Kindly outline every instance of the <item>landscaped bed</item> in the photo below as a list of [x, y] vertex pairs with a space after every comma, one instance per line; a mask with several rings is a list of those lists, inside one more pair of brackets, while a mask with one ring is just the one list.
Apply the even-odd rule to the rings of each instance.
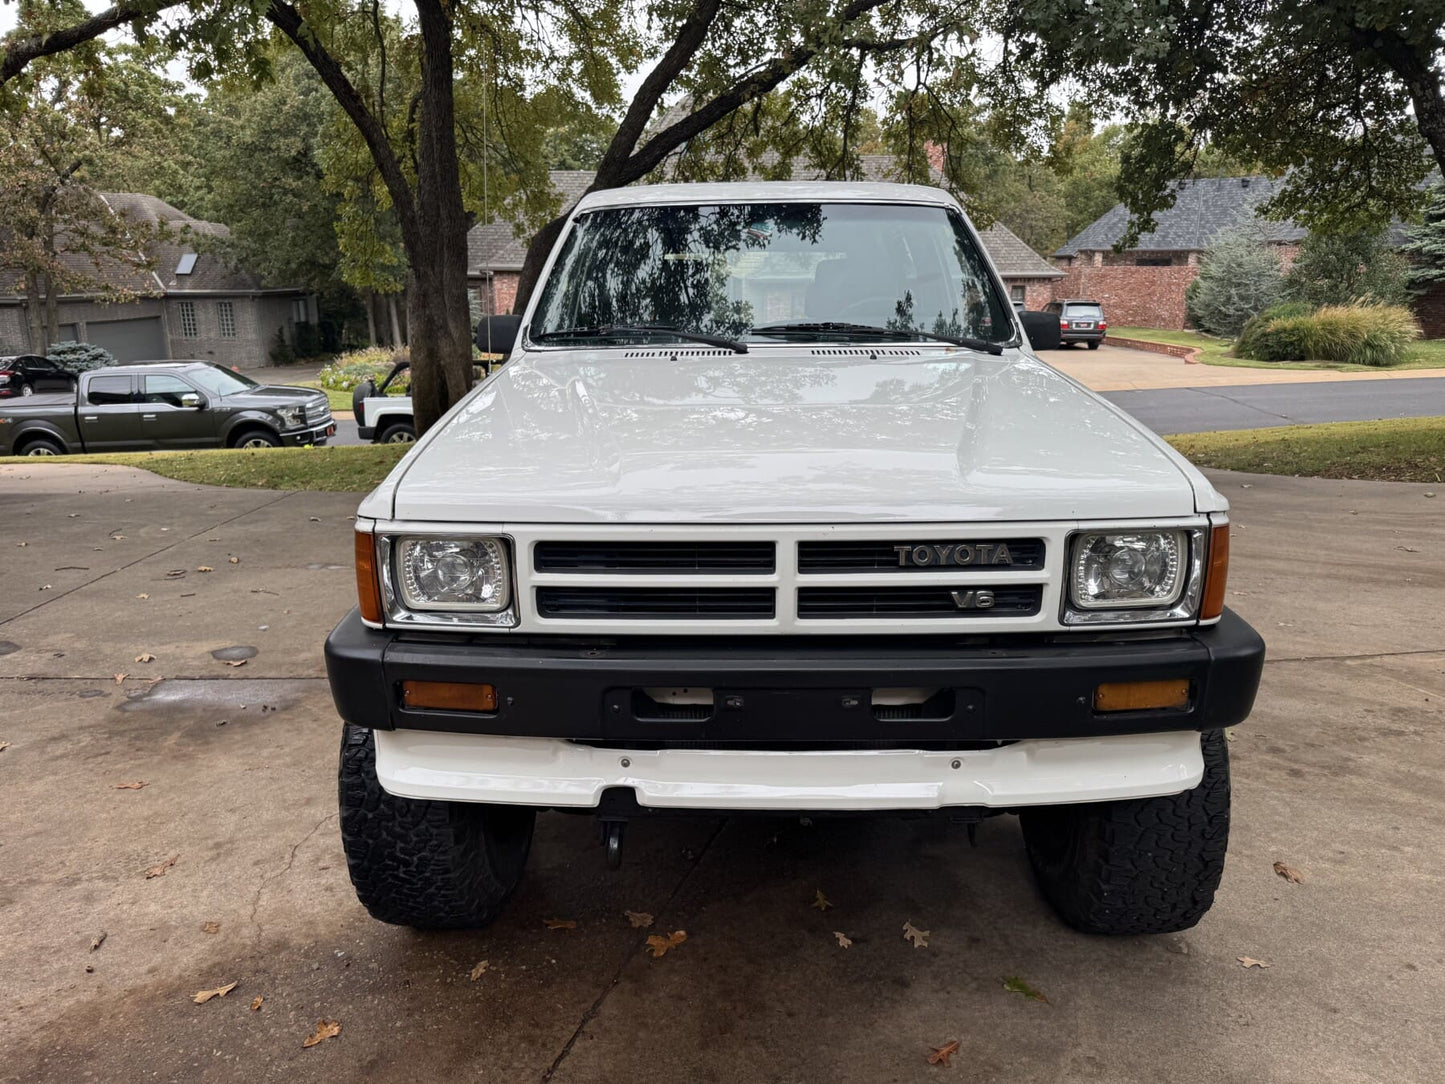
[[321, 447], [254, 450], [220, 449], [173, 452], [147, 452], [81, 455], [51, 458], [0, 457], [0, 463], [44, 469], [49, 464], [96, 463], [135, 467], [181, 481], [227, 487], [344, 492], [365, 492], [381, 481], [411, 445], [370, 445], [358, 447]]
[[1406, 359], [1398, 365], [1381, 367], [1316, 361], [1294, 362], [1267, 362], [1236, 358], [1228, 354], [1234, 343], [1197, 332], [1133, 327], [1110, 327], [1110, 337], [1127, 338], [1200, 348], [1198, 360], [1211, 365], [1268, 369], [1326, 370], [1353, 372], [1376, 372], [1436, 368], [1445, 368], [1445, 339], [1419, 341], [1407, 349]]
[[1169, 437], [1171, 443], [1198, 466], [1247, 472], [1335, 478], [1433, 483], [1445, 480], [1445, 416], [1199, 433]]

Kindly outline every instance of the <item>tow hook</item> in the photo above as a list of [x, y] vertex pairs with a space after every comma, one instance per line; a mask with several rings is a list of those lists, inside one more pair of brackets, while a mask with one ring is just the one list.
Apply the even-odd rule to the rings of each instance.
[[615, 870], [620, 868], [622, 860], [622, 847], [624, 831], [626, 827], [626, 820], [602, 819], [599, 824], [601, 835], [601, 839], [606, 849], [606, 864], [609, 869]]

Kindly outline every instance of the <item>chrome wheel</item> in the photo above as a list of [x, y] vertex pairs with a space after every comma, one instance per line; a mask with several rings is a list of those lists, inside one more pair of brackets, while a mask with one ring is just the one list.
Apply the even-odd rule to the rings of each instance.
[[34, 390], [32, 386], [28, 384], [21, 384], [19, 388], [19, 395], [23, 397], [29, 397], [34, 394]]
[[408, 429], [398, 427], [388, 432], [384, 438], [383, 443], [413, 443], [416, 439], [415, 433]]
[[274, 442], [265, 436], [255, 435], [247, 437], [240, 442], [238, 447], [245, 449], [254, 449], [271, 448], [277, 446]]
[[61, 454], [52, 445], [45, 443], [40, 443], [30, 447], [24, 454], [31, 457], [52, 457]]

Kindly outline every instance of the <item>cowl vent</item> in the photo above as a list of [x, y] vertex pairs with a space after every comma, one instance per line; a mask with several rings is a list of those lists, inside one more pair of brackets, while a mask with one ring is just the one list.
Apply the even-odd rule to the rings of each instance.
[[678, 348], [674, 349], [657, 349], [631, 350], [624, 352], [623, 357], [629, 359], [672, 358], [681, 357], [722, 357], [735, 356], [735, 351], [717, 348]]
[[812, 356], [853, 356], [886, 357], [919, 356], [922, 352], [915, 348], [863, 347], [820, 347], [809, 350]]

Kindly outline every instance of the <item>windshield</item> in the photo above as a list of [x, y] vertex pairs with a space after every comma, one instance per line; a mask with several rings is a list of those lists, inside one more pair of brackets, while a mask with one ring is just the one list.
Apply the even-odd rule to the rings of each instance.
[[664, 326], [687, 332], [757, 342], [776, 342], [790, 334], [784, 325], [805, 324], [798, 333], [868, 339], [872, 328], [906, 340], [905, 332], [1006, 342], [1015, 336], [1013, 320], [960, 216], [939, 206], [827, 203], [740, 204], [647, 206], [604, 209], [577, 216], [542, 293], [528, 333], [535, 339], [574, 331], [567, 341], [580, 341], [575, 329], [593, 329], [601, 342], [643, 341], [648, 338], [625, 329]]
[[210, 365], [186, 371], [186, 375], [204, 390], [214, 396], [221, 397], [259, 386], [256, 382], [236, 372]]

